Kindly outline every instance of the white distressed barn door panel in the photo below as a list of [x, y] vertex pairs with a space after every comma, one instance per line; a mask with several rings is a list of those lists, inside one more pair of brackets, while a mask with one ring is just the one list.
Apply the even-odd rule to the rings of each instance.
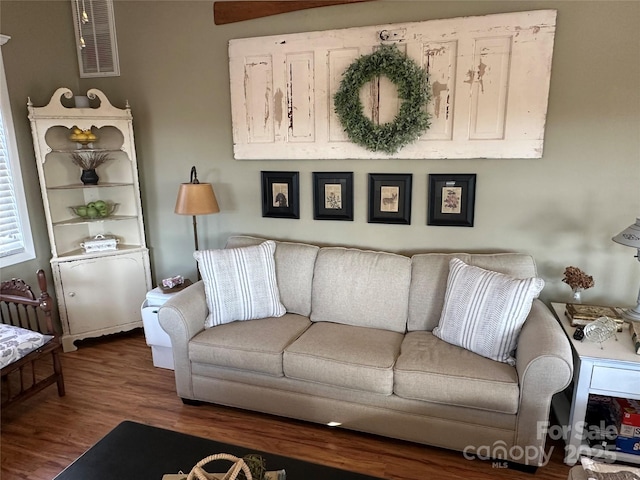
[[[231, 40], [229, 47], [234, 153], [236, 159], [283, 159], [390, 158], [388, 154], [370, 151], [350, 142], [334, 112], [333, 97], [339, 87], [344, 70], [359, 56], [369, 54], [382, 43], [393, 43], [428, 72], [433, 97], [427, 109], [431, 117], [431, 126], [418, 141], [404, 147], [393, 158], [538, 158], [542, 155], [556, 17], [556, 10], [535, 11], [398, 24]], [[361, 93], [365, 114], [376, 123], [392, 122], [400, 106], [396, 86], [384, 76], [364, 86]]]

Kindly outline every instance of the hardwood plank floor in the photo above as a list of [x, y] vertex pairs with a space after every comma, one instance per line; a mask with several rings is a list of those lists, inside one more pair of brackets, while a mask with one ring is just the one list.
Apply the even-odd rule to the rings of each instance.
[[480, 480], [497, 479], [520, 480], [566, 480], [570, 468], [562, 463], [563, 449], [559, 442], [548, 442], [548, 448], [552, 450], [550, 464], [539, 469], [535, 475], [501, 468], [493, 468], [491, 462], [465, 460], [461, 453], [364, 434], [213, 405], [185, 406], [176, 395], [172, 371], [153, 367], [150, 348], [146, 346], [142, 330], [81, 342], [80, 350], [62, 355], [67, 395], [61, 399], [53, 386], [18, 406], [3, 410], [0, 439], [2, 480], [50, 480], [123, 420], [131, 420], [220, 441], [394, 480]]

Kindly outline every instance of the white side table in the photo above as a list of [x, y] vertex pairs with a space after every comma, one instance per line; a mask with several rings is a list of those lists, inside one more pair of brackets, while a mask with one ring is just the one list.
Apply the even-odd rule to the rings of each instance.
[[[172, 348], [170, 337], [161, 327], [158, 320], [158, 310], [165, 302], [180, 290], [165, 292], [159, 287], [155, 287], [146, 294], [146, 298], [141, 307], [141, 312], [146, 342], [151, 347], [153, 363], [155, 367], [164, 368], [174, 370], [174, 364]], [[183, 289], [192, 284], [192, 282], [186, 278]]]
[[[581, 455], [597, 457], [610, 461], [618, 460], [633, 463], [640, 463], [640, 456], [621, 452], [614, 452], [591, 448], [583, 437], [588, 433], [585, 427], [585, 418], [589, 394], [626, 398], [640, 399], [640, 356], [635, 353], [629, 333], [625, 330], [617, 333], [617, 340], [611, 338], [601, 344], [584, 341], [578, 341], [572, 338], [576, 327], [571, 327], [569, 320], [565, 315], [565, 303], [551, 303], [553, 309], [571, 343], [574, 359], [573, 395], [569, 406], [567, 398], [561, 393], [554, 396], [552, 405], [555, 413], [561, 423], [569, 429], [566, 436], [565, 463], [569, 465], [575, 464]], [[623, 327], [628, 329], [628, 323]]]

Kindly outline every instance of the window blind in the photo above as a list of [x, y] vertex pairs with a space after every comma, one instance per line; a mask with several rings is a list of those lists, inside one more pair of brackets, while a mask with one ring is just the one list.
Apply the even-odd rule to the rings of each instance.
[[[0, 51], [0, 267], [5, 267], [27, 261], [35, 258], [35, 252], [22, 178], [9, 99], [1, 50]], [[10, 37], [0, 34], [0, 46], [4, 45]]]
[[25, 249], [17, 206], [12, 174], [10, 166], [5, 123], [3, 118], [2, 109], [0, 109], [0, 257], [4, 257], [24, 252]]

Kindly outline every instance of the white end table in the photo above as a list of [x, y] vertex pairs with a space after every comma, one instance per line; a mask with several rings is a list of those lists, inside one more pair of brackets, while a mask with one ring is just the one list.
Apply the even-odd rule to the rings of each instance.
[[564, 462], [569, 465], [575, 464], [581, 455], [596, 457], [609, 461], [616, 460], [640, 464], [640, 455], [636, 455], [591, 448], [583, 437], [589, 432], [585, 429], [585, 418], [589, 394], [626, 398], [640, 399], [640, 355], [635, 354], [626, 322], [622, 332], [617, 333], [617, 341], [613, 337], [600, 344], [587, 341], [578, 341], [573, 338], [574, 329], [565, 315], [565, 303], [552, 303], [553, 310], [571, 343], [574, 359], [573, 393], [570, 405], [567, 397], [561, 393], [554, 396], [552, 405], [555, 413], [561, 423], [568, 428]]

